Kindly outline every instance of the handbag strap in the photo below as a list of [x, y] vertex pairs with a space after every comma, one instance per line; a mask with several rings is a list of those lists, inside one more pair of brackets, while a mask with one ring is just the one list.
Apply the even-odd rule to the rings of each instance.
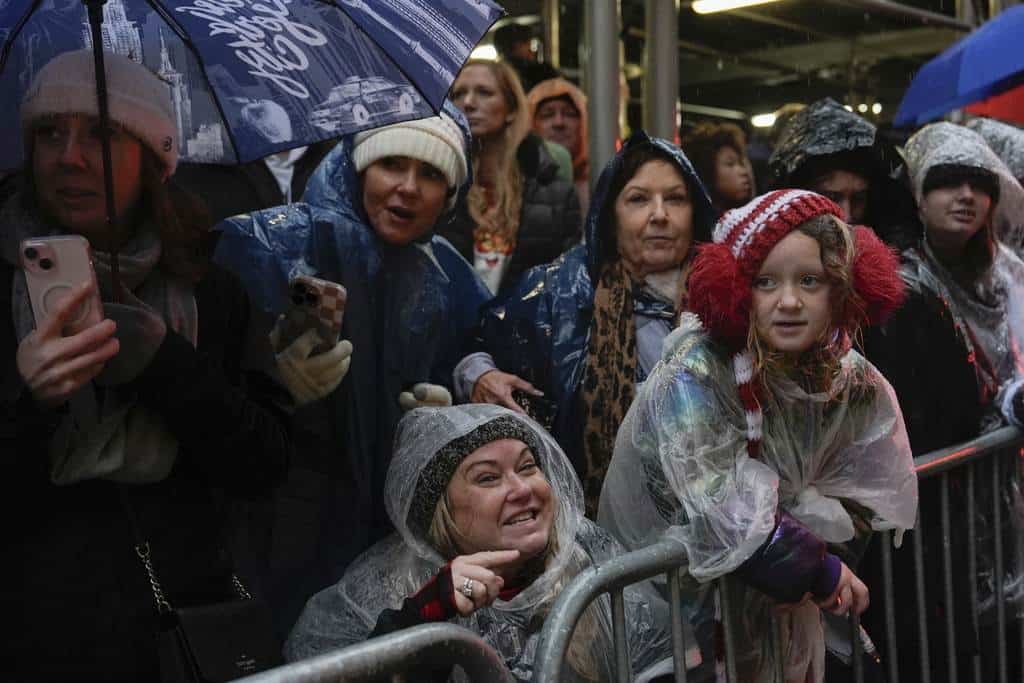
[[[146, 573], [157, 611], [160, 615], [169, 614], [173, 609], [166, 597], [152, 561], [150, 545], [142, 533], [134, 507], [129, 500], [129, 496], [126, 492], [124, 486], [118, 486], [119, 496], [129, 522], [135, 542], [134, 550]], [[236, 573], [232, 572], [232, 586], [240, 600], [251, 600], [252, 596]]]

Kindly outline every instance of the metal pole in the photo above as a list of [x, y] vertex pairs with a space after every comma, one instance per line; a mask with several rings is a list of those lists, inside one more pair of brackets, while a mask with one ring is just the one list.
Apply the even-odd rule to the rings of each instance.
[[631, 676], [631, 666], [627, 642], [625, 618], [624, 596], [622, 587], [611, 591], [611, 602], [613, 626], [614, 649], [616, 672], [616, 680], [622, 683], [629, 683]]
[[677, 567], [667, 573], [668, 580], [672, 634], [672, 644], [674, 664], [674, 671], [676, 683], [687, 683], [688, 677], [686, 666], [686, 645], [683, 626], [683, 616], [681, 606], [682, 600], [680, 584], [681, 570]]
[[899, 683], [898, 651], [896, 631], [894, 587], [894, 582], [892, 560], [892, 547], [893, 537], [891, 531], [883, 531], [880, 538], [881, 546], [881, 558], [883, 574], [883, 587], [887, 646], [886, 656], [888, 667], [889, 683]]
[[[979, 633], [977, 582], [977, 543], [975, 521], [976, 508], [975, 489], [975, 476], [976, 464], [972, 462], [967, 465], [967, 508], [968, 512], [967, 521], [968, 547], [968, 585], [970, 609], [971, 632], [975, 634]], [[976, 653], [972, 657], [972, 683], [981, 683], [981, 662], [980, 655]]]
[[955, 616], [953, 590], [952, 547], [951, 536], [950, 503], [949, 494], [949, 473], [943, 473], [940, 477], [940, 489], [941, 509], [940, 513], [945, 607], [946, 645], [947, 663], [948, 669], [947, 674], [949, 683], [957, 683], [957, 666]]
[[458, 665], [471, 681], [485, 681], [497, 683], [513, 683], [513, 677], [496, 651], [477, 634], [461, 626], [448, 623], [431, 623], [408, 628], [240, 679], [238, 683], [308, 683], [312, 681], [353, 681], [380, 680], [386, 676], [392, 681], [409, 680], [422, 680], [422, 672], [436, 667]]
[[724, 636], [727, 681], [731, 683], [739, 681], [736, 657], [737, 645], [737, 638], [733, 621], [733, 608], [730, 587], [730, 578], [727, 574], [717, 581]]
[[645, 70], [643, 84], [643, 115], [644, 127], [649, 134], [670, 140], [675, 140], [679, 81], [678, 30], [679, 13], [678, 0], [646, 0], [646, 37], [644, 60]]
[[964, 22], [973, 26], [979, 23], [973, 0], [956, 0], [956, 12], [957, 18]]
[[1000, 477], [999, 458], [994, 456], [991, 460], [991, 480], [994, 545], [994, 562], [996, 623], [997, 659], [999, 683], [1008, 683], [1007, 663], [1006, 620], [1004, 600], [1004, 581], [1001, 495], [1002, 483]]
[[919, 509], [917, 525], [911, 535], [916, 589], [919, 644], [920, 679], [922, 683], [930, 683], [931, 679], [929, 648], [929, 638], [925, 586], [924, 567], [922, 555], [924, 520], [921, 519]]
[[556, 0], [543, 0], [542, 9], [542, 18], [545, 62], [558, 69], [560, 65], [560, 3]]
[[585, 15], [585, 39], [582, 51], [587, 84], [590, 137], [589, 144], [589, 155], [591, 166], [596, 172], [591, 173], [591, 181], [595, 183], [606, 163], [614, 156], [620, 133], [618, 122], [620, 94], [619, 89], [620, 72], [619, 51], [619, 21], [618, 4], [616, 0], [590, 0], [584, 3]]

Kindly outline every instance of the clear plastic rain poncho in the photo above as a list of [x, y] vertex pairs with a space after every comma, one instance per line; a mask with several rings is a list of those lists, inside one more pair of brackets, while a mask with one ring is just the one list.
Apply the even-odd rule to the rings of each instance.
[[[702, 584], [734, 571], [765, 543], [775, 528], [777, 510], [787, 511], [825, 542], [839, 543], [854, 540], [855, 522], [841, 500], [853, 502], [872, 512], [871, 518], [858, 520], [876, 530], [912, 528], [916, 516], [917, 482], [902, 416], [892, 388], [876, 369], [854, 350], [845, 354], [839, 374], [828, 393], [808, 393], [787, 377], [767, 377], [767, 389], [759, 393], [764, 414], [763, 442], [758, 460], [748, 456], [745, 415], [735, 383], [730, 353], [711, 340], [695, 315], [685, 314], [679, 328], [665, 342], [663, 360], [642, 387], [622, 426], [601, 496], [598, 523], [633, 549], [664, 537], [677, 538], [687, 547], [690, 576]], [[776, 681], [770, 634], [770, 611], [774, 603], [763, 594], [734, 580], [732, 621], [739, 629], [737, 660], [743, 681]], [[780, 618], [787, 681], [804, 682], [809, 671], [818, 682], [823, 678], [824, 636], [821, 612], [813, 603], [805, 603]], [[689, 585], [687, 601], [695, 627], [710, 620], [714, 605], [704, 586]]]
[[[386, 485], [386, 508], [398, 532], [374, 546], [352, 564], [340, 582], [312, 597], [286, 643], [284, 656], [293, 661], [366, 640], [384, 609], [397, 609], [446, 563], [427, 538], [413, 531], [408, 520], [420, 474], [442, 447], [502, 415], [522, 422], [536, 437], [542, 451], [534, 454], [553, 491], [558, 550], [547, 562], [545, 572], [508, 602], [500, 600], [456, 622], [475, 632], [498, 651], [516, 680], [530, 681], [543, 620], [560, 591], [583, 569], [624, 553], [623, 546], [583, 516], [582, 490], [572, 467], [554, 440], [535, 422], [499, 406], [476, 404], [439, 409], [416, 409], [400, 422]], [[667, 604], [659, 599], [649, 585], [640, 584], [625, 591], [626, 624], [634, 673], [657, 671], [670, 664], [671, 650]], [[574, 668], [572, 647], [562, 672], [577, 672], [564, 680], [612, 680], [614, 652], [610, 605], [606, 596], [593, 605], [574, 636], [584, 653], [582, 666]], [[590, 670], [580, 675], [579, 668]]]
[[[991, 266], [969, 286], [963, 286], [932, 252], [925, 239], [919, 250], [905, 251], [903, 273], [909, 289], [927, 293], [946, 302], [956, 330], [961, 331], [968, 356], [975, 368], [981, 394], [989, 398], [980, 429], [983, 434], [1006, 424], [1001, 408], [1024, 375], [1024, 264], [1018, 255], [1024, 242], [1024, 191], [978, 134], [966, 128], [948, 123], [939, 123], [924, 127], [907, 142], [906, 153], [916, 195], [920, 197], [924, 179], [933, 167], [940, 164], [955, 164], [983, 168], [997, 174], [1000, 180], [1000, 195], [996, 209], [994, 226], [1003, 225], [1003, 233], [996, 229], [997, 242]], [[991, 489], [985, 482], [978, 485], [975, 517], [979, 550], [977, 560], [979, 612], [984, 622], [994, 617], [995, 586], [993, 545], [994, 525], [991, 509]], [[1024, 531], [1024, 497], [1019, 487], [1021, 463], [1005, 460], [1000, 478], [1003, 483], [1004, 540], [1008, 549]], [[1018, 618], [1024, 617], [1024, 569], [1009, 550], [1004, 554], [1004, 595], [1007, 602], [1016, 606]], [[1007, 239], [1017, 246], [1017, 253], [1008, 247]]]
[[941, 122], [926, 126], [912, 136], [907, 142], [904, 153], [915, 199], [920, 203], [923, 193], [923, 186], [929, 170], [938, 165], [957, 165], [983, 169], [996, 175], [999, 181], [1000, 195], [993, 218], [992, 227], [996, 238], [1018, 254], [1024, 253], [1024, 190], [1012, 172], [978, 133], [966, 127], [947, 122]]
[[995, 153], [1007, 166], [1015, 177], [1020, 181], [1024, 178], [1024, 129], [989, 118], [974, 118], [967, 123], [967, 127], [978, 133]]

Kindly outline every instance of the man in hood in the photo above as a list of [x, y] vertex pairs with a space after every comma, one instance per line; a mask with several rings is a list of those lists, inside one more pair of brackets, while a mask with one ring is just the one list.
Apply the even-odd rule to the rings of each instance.
[[776, 188], [808, 189], [828, 197], [841, 207], [847, 223], [870, 225], [884, 240], [902, 248], [909, 246], [917, 231], [913, 198], [898, 179], [904, 164], [898, 152], [880, 137], [876, 126], [829, 98], [824, 98], [795, 113], [782, 131], [768, 165]]

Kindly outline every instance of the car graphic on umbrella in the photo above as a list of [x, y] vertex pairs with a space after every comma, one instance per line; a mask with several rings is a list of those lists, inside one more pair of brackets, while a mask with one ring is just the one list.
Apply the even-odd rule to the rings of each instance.
[[394, 113], [411, 114], [423, 98], [412, 85], [399, 84], [382, 77], [361, 77], [355, 76], [347, 78], [339, 85], [332, 88], [327, 98], [311, 112], [310, 122], [319, 128], [329, 132], [334, 132], [340, 129], [362, 128], [380, 118]]

